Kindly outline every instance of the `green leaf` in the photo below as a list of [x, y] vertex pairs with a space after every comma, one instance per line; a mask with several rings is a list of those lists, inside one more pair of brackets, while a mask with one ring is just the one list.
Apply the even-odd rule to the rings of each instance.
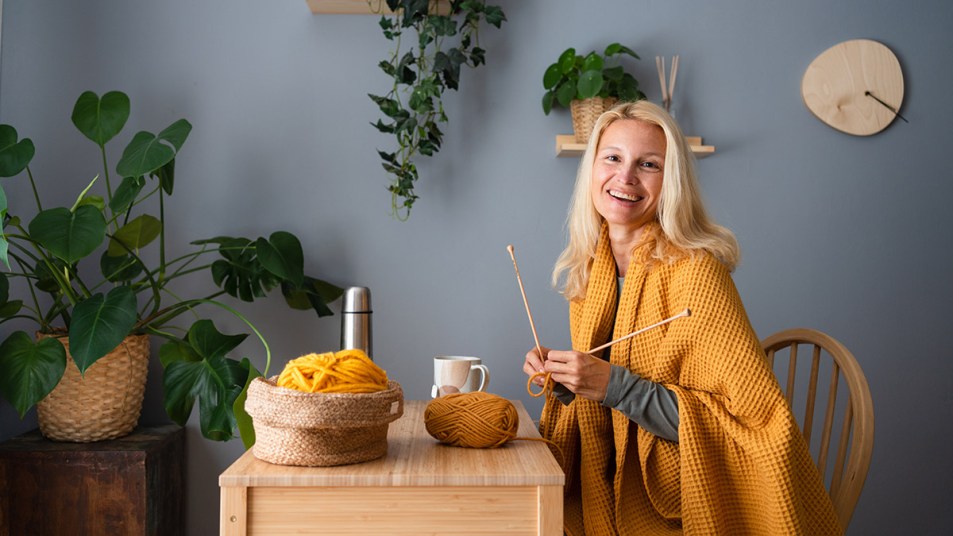
[[267, 270], [276, 276], [296, 286], [301, 286], [303, 279], [303, 252], [300, 242], [296, 236], [287, 232], [279, 231], [271, 234], [267, 241], [263, 238], [259, 238], [256, 243], [256, 250], [259, 261]]
[[562, 72], [560, 69], [559, 65], [554, 63], [547, 68], [543, 77], [543, 85], [545, 89], [549, 90], [555, 87], [558, 82], [562, 79]]
[[113, 256], [104, 251], [100, 258], [100, 266], [101, 272], [106, 280], [112, 282], [129, 281], [133, 279], [143, 272], [142, 264], [135, 259], [132, 255], [126, 254], [119, 256]]
[[576, 53], [575, 48], [569, 48], [560, 55], [558, 62], [560, 69], [563, 74], [568, 74], [575, 69]]
[[102, 212], [90, 205], [79, 206], [74, 213], [63, 207], [45, 210], [39, 213], [29, 224], [29, 232], [37, 242], [57, 257], [70, 264], [90, 254], [101, 245], [105, 237], [106, 225]]
[[0, 273], [0, 303], [6, 303], [9, 298], [9, 283], [8, 276], [4, 273]]
[[582, 66], [582, 71], [597, 71], [602, 70], [604, 63], [602, 57], [595, 53], [596, 52], [591, 52], [584, 58]]
[[171, 195], [173, 191], [174, 183], [175, 159], [174, 159], [158, 169], [153, 175], [159, 179], [161, 189], [168, 195]]
[[577, 94], [577, 90], [576, 85], [570, 81], [567, 81], [560, 85], [556, 90], [556, 98], [560, 105], [567, 108], [569, 107], [572, 100], [576, 98]]
[[100, 358], [117, 347], [132, 330], [137, 320], [136, 298], [133, 290], [125, 285], [113, 289], [104, 297], [100, 292], [74, 306], [72, 322], [69, 329], [69, 342], [71, 355], [82, 373]]
[[187, 341], [176, 339], [167, 342], [160, 347], [159, 355], [161, 365], [165, 368], [171, 363], [180, 361], [189, 362], [197, 362], [202, 361], [203, 357], [198, 354]]
[[55, 338], [45, 338], [35, 342], [29, 335], [22, 331], [17, 331], [10, 335], [0, 346], [0, 391], [6, 399], [18, 412], [21, 420], [27, 411], [51, 392], [63, 375], [66, 365], [66, 352], [62, 344]]
[[606, 48], [604, 52], [604, 56], [608, 57], [619, 53], [622, 48], [622, 45], [618, 43], [610, 43]]
[[7, 266], [8, 270], [10, 267], [8, 255], [9, 243], [5, 235], [2, 231], [2, 225], [6, 222], [6, 218], [8, 210], [8, 203], [4, 189], [0, 185], [0, 260]]
[[143, 214], [129, 222], [121, 228], [113, 235], [108, 247], [107, 253], [112, 256], [121, 256], [126, 254], [127, 250], [136, 251], [150, 243], [159, 236], [162, 225], [160, 221], [153, 216], [147, 214]]
[[302, 310], [313, 309], [321, 317], [334, 315], [327, 305], [340, 297], [343, 293], [343, 289], [327, 282], [306, 276], [302, 286], [295, 288], [285, 283], [282, 284], [282, 292], [288, 305], [295, 309]]
[[217, 237], [219, 238], [192, 242], [196, 244], [216, 243], [220, 245], [219, 252], [225, 260], [214, 261], [211, 271], [215, 284], [223, 289], [230, 295], [251, 302], [254, 298], [265, 296], [266, 292], [278, 284], [278, 278], [263, 267], [257, 257], [255, 244], [246, 238]]
[[250, 371], [236, 361], [219, 357], [196, 362], [180, 361], [172, 362], [165, 369], [163, 381], [166, 411], [173, 420], [181, 425], [185, 425], [194, 405], [195, 398], [199, 398], [200, 408], [200, 425], [203, 436], [213, 440], [225, 441], [231, 438], [236, 424], [233, 405], [243, 391]]
[[549, 115], [554, 104], [556, 96], [554, 92], [548, 90], [544, 95], [542, 101], [542, 105], [545, 115]]
[[23, 171], [29, 164], [35, 153], [35, 148], [32, 141], [28, 137], [17, 142], [17, 132], [12, 126], [4, 124], [0, 126], [0, 177], [11, 177], [16, 175]]
[[620, 46], [619, 48], [619, 52], [628, 55], [637, 59], [641, 58], [631, 49], [625, 46]]
[[502, 23], [507, 20], [501, 8], [489, 4], [485, 9], [485, 18], [486, 22], [497, 28], [500, 28]]
[[98, 145], [103, 146], [122, 130], [130, 114], [130, 102], [128, 96], [121, 92], [116, 91], [108, 92], [101, 99], [93, 92], [87, 91], [81, 94], [74, 106], [72, 114], [72, 122], [86, 137]]
[[144, 186], [145, 182], [141, 175], [136, 177], [124, 177], [118, 188], [116, 190], [109, 205], [114, 214], [124, 212], [132, 205]]
[[247, 334], [225, 335], [218, 331], [211, 320], [207, 319], [197, 320], [191, 327], [187, 335], [187, 340], [192, 349], [200, 356], [206, 359], [224, 356], [247, 338]]
[[156, 170], [172, 161], [191, 130], [191, 125], [186, 119], [180, 119], [165, 129], [157, 136], [145, 131], [138, 132], [126, 147], [118, 164], [116, 170], [121, 176], [144, 176], [153, 174]]
[[576, 97], [580, 99], [584, 99], [594, 97], [598, 95], [604, 83], [603, 74], [599, 71], [586, 71], [581, 74], [578, 85], [578, 91]]
[[89, 205], [95, 208], [101, 212], [105, 209], [105, 203], [104, 199], [100, 196], [96, 195], [84, 195], [78, 202], [76, 206], [78, 207], [80, 206]]
[[3, 303], [0, 307], [0, 318], [9, 318], [19, 313], [23, 306], [23, 300], [13, 300]]
[[263, 375], [250, 362], [247, 358], [243, 358], [239, 366], [247, 372], [247, 377], [245, 385], [240, 394], [236, 399], [233, 405], [233, 411], [238, 429], [243, 443], [246, 449], [250, 448], [255, 444], [256, 440], [252, 419], [245, 409], [244, 405], [247, 398], [248, 387], [254, 379]]

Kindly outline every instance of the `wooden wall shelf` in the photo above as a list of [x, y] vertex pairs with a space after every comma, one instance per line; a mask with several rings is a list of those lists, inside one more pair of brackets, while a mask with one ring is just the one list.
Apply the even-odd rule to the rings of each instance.
[[[583, 143], [576, 143], [574, 135], [556, 135], [556, 153], [557, 157], [574, 157], [581, 156], [584, 152], [587, 145]], [[692, 151], [696, 158], [703, 158], [715, 153], [715, 146], [703, 145], [701, 137], [697, 137], [687, 136], [686, 138], [690, 145]]]
[[[307, 0], [306, 1], [312, 13], [333, 14], [391, 14], [384, 0]], [[448, 0], [438, 0], [438, 11], [447, 13], [449, 4]]]

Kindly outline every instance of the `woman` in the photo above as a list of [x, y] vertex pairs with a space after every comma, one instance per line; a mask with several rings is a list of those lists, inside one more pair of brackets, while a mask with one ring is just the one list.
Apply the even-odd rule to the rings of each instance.
[[[568, 300], [573, 350], [530, 350], [523, 367], [528, 376], [547, 371], [556, 384], [543, 409], [540, 432], [559, 447], [566, 476], [565, 529], [569, 535], [641, 534], [837, 534], [841, 532], [830, 500], [744, 310], [729, 274], [739, 259], [738, 245], [730, 231], [713, 223], [703, 208], [687, 143], [671, 116], [649, 101], [622, 104], [599, 117], [580, 166], [568, 218], [569, 243], [555, 265], [553, 280]], [[583, 352], [689, 308], [691, 314], [590, 356]]]

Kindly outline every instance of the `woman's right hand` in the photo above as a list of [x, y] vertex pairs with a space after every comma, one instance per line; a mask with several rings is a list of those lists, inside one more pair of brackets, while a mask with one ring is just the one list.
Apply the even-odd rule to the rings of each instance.
[[[535, 346], [526, 354], [523, 369], [524, 373], [531, 377], [535, 374], [540, 373], [545, 373], [544, 364], [544, 360], [551, 349], [540, 346], [541, 349], [544, 355], [540, 356]], [[534, 383], [539, 386], [543, 386], [546, 379], [542, 374], [534, 379]]]

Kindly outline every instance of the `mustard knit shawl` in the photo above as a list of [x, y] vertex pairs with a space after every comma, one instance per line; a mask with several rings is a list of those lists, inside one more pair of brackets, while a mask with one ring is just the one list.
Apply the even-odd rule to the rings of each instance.
[[569, 535], [716, 534], [841, 534], [831, 501], [750, 323], [727, 269], [711, 255], [700, 253], [669, 263], [646, 261], [659, 230], [653, 223], [632, 256], [617, 312], [617, 282], [614, 262], [605, 229], [597, 247], [585, 299], [570, 303], [570, 323], [573, 348], [580, 352], [690, 308], [692, 315], [611, 347], [610, 361], [674, 391], [679, 403], [679, 443], [669, 442], [646, 432], [621, 413], [577, 396], [568, 407], [549, 396], [540, 420], [540, 433], [560, 447], [566, 474], [565, 529]]

